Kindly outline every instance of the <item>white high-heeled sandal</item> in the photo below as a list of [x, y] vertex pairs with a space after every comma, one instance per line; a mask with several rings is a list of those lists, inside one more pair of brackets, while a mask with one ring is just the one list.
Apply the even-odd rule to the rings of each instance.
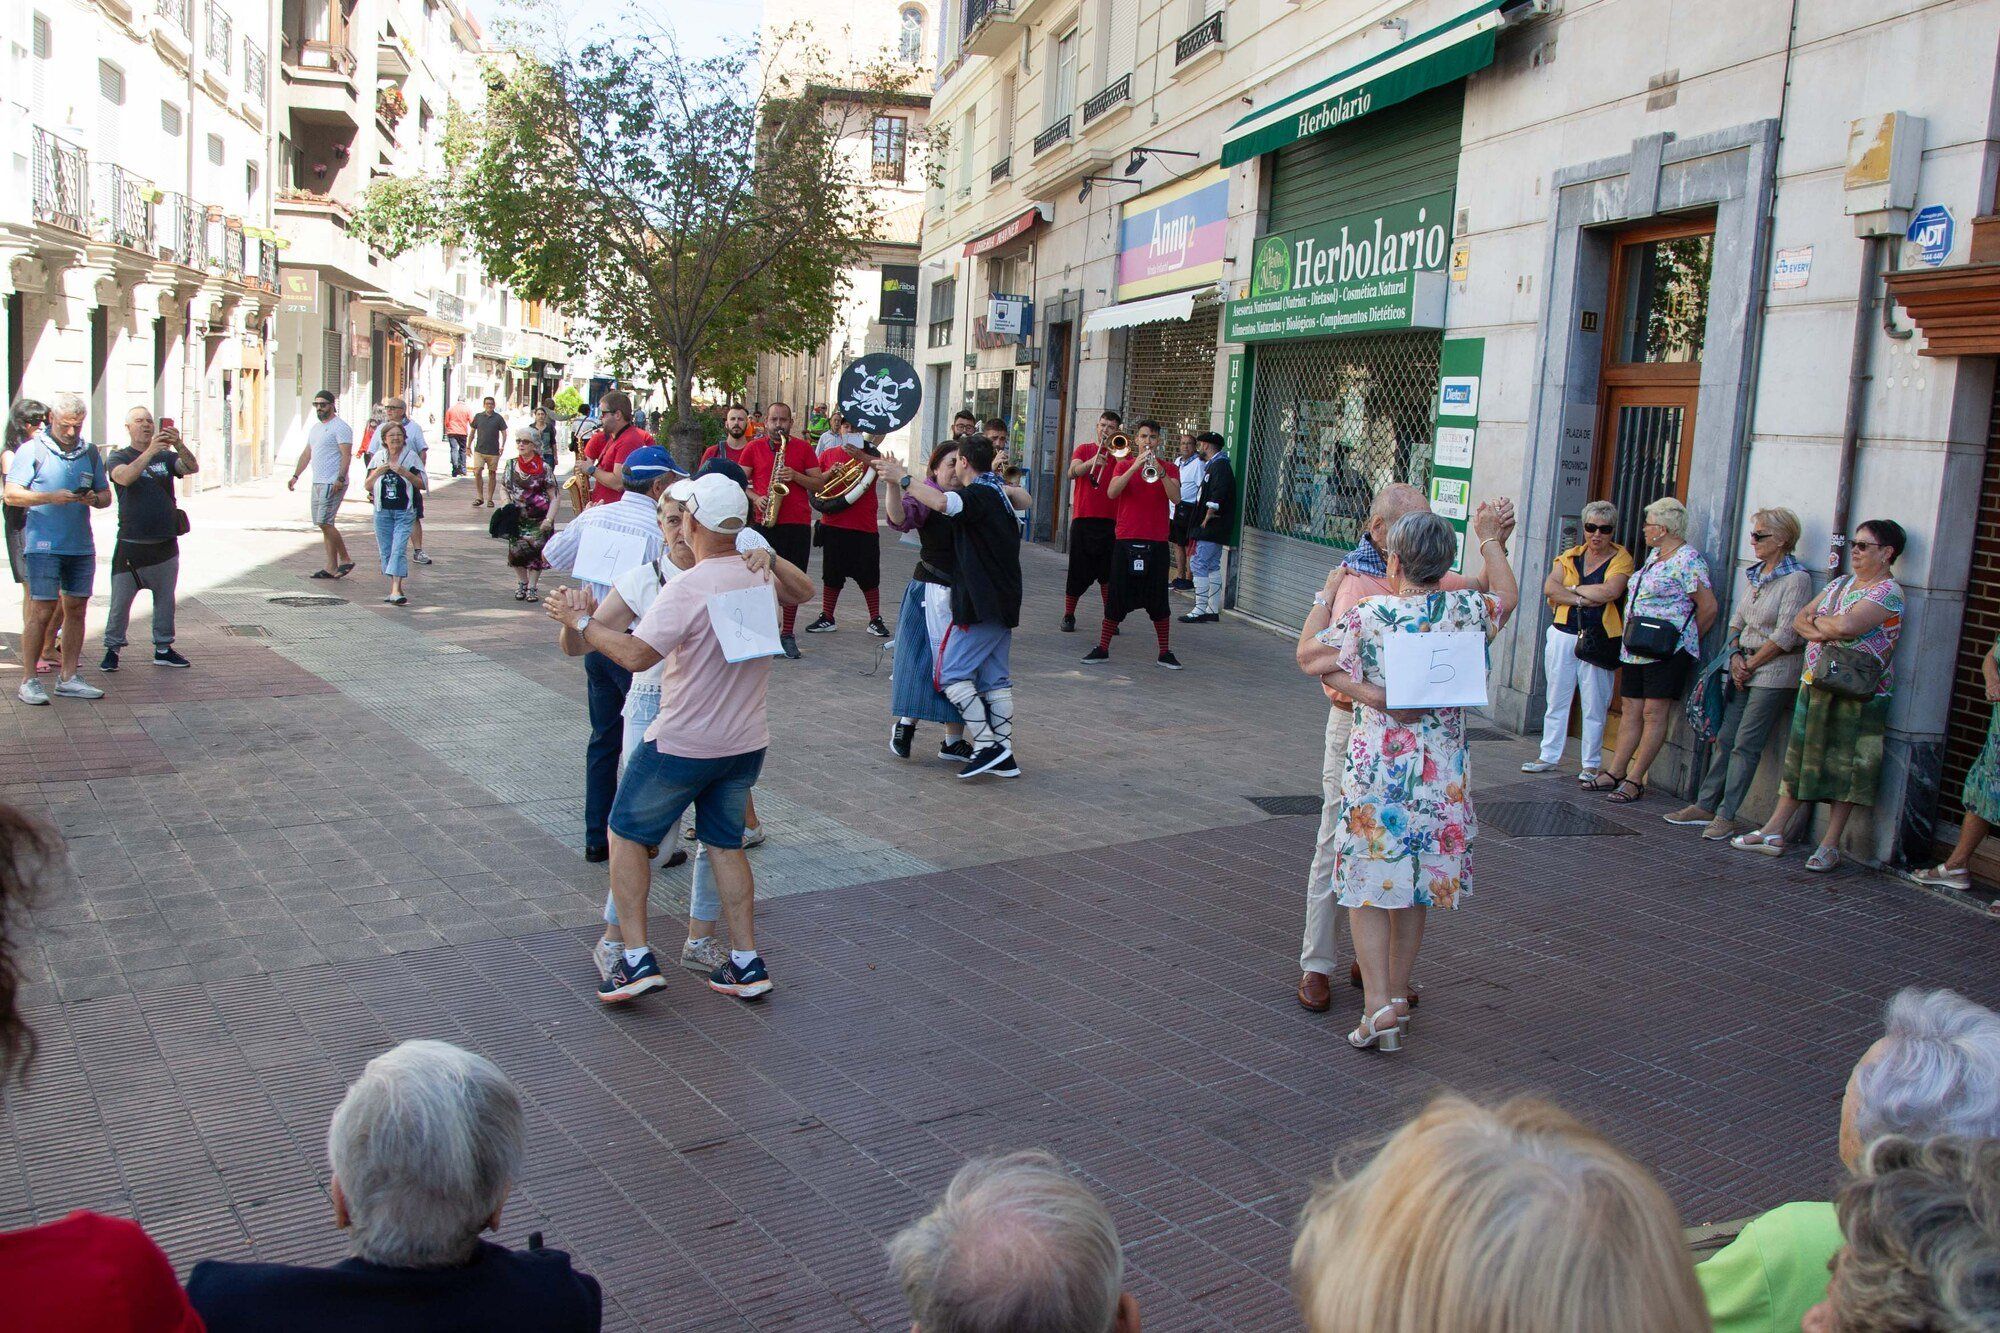
[[[1356, 1049], [1376, 1049], [1386, 1052], [1400, 1051], [1401, 1027], [1394, 1021], [1396, 1017], [1393, 1004], [1384, 1006], [1371, 1015], [1365, 1016], [1358, 1027], [1347, 1035], [1347, 1042]], [[1385, 1026], [1378, 1023], [1386, 1015], [1390, 1022]]]
[[1413, 1011], [1406, 996], [1391, 997], [1390, 1006], [1399, 1008], [1396, 1015], [1399, 1028], [1406, 1033], [1411, 1030], [1413, 1019]]

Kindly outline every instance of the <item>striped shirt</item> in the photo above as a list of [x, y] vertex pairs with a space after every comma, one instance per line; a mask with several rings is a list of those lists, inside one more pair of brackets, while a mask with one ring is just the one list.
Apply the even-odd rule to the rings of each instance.
[[[585, 533], [592, 528], [603, 527], [619, 533], [645, 538], [646, 549], [640, 564], [657, 560], [664, 546], [655, 500], [642, 492], [625, 491], [616, 502], [591, 506], [549, 540], [543, 550], [543, 557], [553, 569], [566, 574], [572, 572]], [[612, 590], [610, 586], [584, 580], [578, 580], [601, 602]]]

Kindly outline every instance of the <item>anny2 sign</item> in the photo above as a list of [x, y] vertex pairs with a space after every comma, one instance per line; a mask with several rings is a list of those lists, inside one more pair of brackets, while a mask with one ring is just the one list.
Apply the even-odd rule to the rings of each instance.
[[1243, 343], [1397, 329], [1442, 328], [1452, 196], [1446, 192], [1284, 233], [1267, 235], [1257, 240], [1253, 253], [1250, 296], [1226, 307], [1225, 340]]

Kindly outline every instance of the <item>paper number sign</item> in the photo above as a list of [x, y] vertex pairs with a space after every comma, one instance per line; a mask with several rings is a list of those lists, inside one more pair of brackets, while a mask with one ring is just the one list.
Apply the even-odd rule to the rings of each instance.
[[1389, 633], [1383, 638], [1386, 698], [1390, 709], [1432, 709], [1454, 707], [1479, 707], [1488, 704], [1486, 644], [1485, 634], [1474, 631], [1437, 631], [1416, 633]]
[[775, 594], [769, 585], [760, 585], [709, 595], [705, 604], [710, 623], [726, 661], [733, 663], [779, 655], [782, 651]]

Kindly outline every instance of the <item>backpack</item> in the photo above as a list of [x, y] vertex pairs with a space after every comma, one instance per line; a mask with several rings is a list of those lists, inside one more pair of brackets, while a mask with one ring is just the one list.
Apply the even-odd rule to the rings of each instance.
[[1734, 640], [1704, 666], [1684, 702], [1684, 714], [1691, 732], [1702, 744], [1713, 744], [1717, 739], [1728, 703], [1736, 688], [1728, 671], [1734, 646]]

